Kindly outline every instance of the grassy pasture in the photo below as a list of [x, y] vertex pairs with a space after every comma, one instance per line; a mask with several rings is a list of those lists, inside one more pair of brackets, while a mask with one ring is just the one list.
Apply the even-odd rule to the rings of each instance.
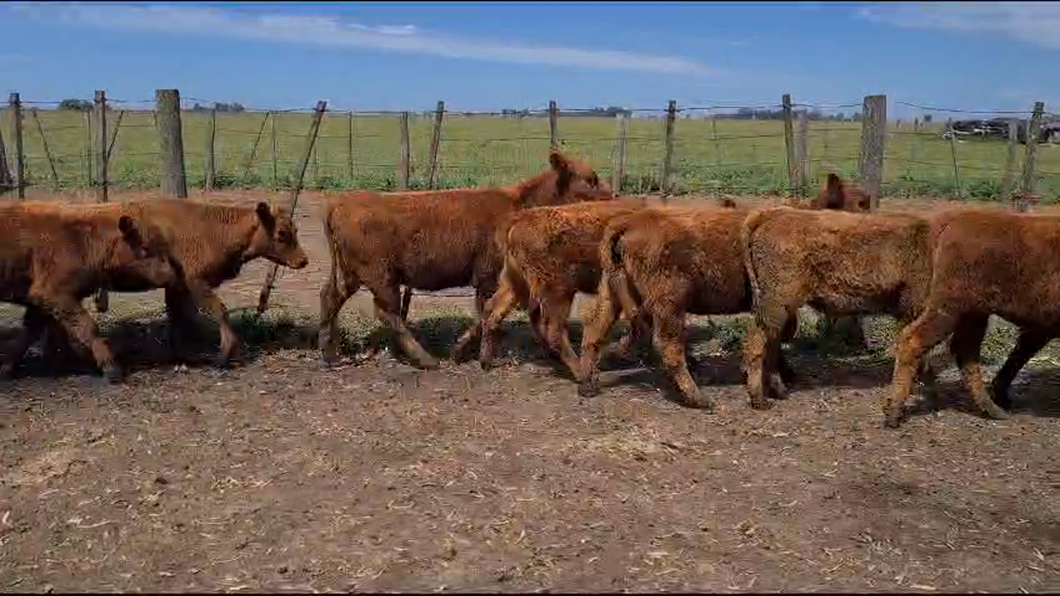
[[[677, 193], [786, 194], [788, 190], [782, 121], [720, 121], [679, 118], [675, 124], [673, 172]], [[961, 197], [978, 201], [998, 198], [1007, 154], [1006, 141], [971, 139], [951, 144], [940, 137], [942, 124], [928, 125], [915, 134], [908, 122], [901, 128], [891, 124], [886, 142], [884, 196], [893, 196], [958, 197], [953, 161], [955, 150]], [[437, 185], [447, 187], [513, 182], [542, 169], [549, 142], [547, 117], [509, 118], [447, 114], [443, 126]], [[310, 120], [308, 111], [275, 114], [262, 128], [265, 112], [218, 113], [215, 143], [217, 186], [279, 188], [287, 186], [300, 156]], [[399, 160], [399, 116], [356, 114], [352, 119], [353, 151], [348, 151], [351, 120], [346, 112], [327, 113], [306, 177], [307, 189], [394, 188]], [[129, 189], [158, 187], [159, 149], [151, 111], [128, 111], [122, 116], [108, 174], [113, 187]], [[37, 114], [55, 164], [55, 172], [60, 188], [83, 188], [90, 185], [89, 148], [100, 144], [89, 139], [85, 113], [41, 109]], [[663, 119], [633, 119], [628, 124], [624, 192], [642, 193], [658, 191], [665, 145]], [[811, 183], [819, 184], [828, 166], [851, 178], [857, 171], [861, 123], [820, 121], [810, 123]], [[618, 126], [612, 118], [560, 117], [559, 132], [565, 149], [595, 165], [602, 174], [612, 175]], [[183, 112], [182, 117], [188, 184], [199, 188], [204, 184], [209, 113]], [[429, 169], [429, 149], [433, 117], [417, 114], [410, 116], [411, 164], [410, 187], [425, 187]], [[24, 109], [24, 141], [30, 185], [46, 187], [54, 185], [39, 129], [29, 109]], [[1036, 165], [1037, 188], [1044, 202], [1060, 200], [1060, 154], [1053, 145], [1040, 145]], [[14, 161], [13, 129], [10, 114], [4, 114], [2, 129], [11, 165]], [[259, 128], [263, 132], [253, 160], [247, 163]], [[1018, 177], [1026, 146], [1018, 145], [1016, 171]], [[119, 110], [109, 114], [109, 126], [113, 129]], [[273, 117], [275, 121], [275, 172], [273, 164]]]

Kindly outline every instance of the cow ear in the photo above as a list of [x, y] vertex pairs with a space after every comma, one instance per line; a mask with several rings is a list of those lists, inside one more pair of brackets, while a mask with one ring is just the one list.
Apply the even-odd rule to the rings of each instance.
[[266, 227], [271, 227], [274, 223], [274, 218], [270, 207], [267, 202], [262, 201], [257, 204], [256, 211], [257, 216]]
[[569, 170], [569, 163], [565, 156], [553, 147], [549, 152], [549, 161], [552, 169], [558, 172]]
[[133, 219], [127, 215], [121, 215], [118, 222], [119, 231], [125, 236], [133, 236], [136, 232], [136, 225]]
[[829, 173], [823, 191], [825, 208], [842, 208], [845, 203], [845, 190], [842, 182], [839, 176], [834, 173]]

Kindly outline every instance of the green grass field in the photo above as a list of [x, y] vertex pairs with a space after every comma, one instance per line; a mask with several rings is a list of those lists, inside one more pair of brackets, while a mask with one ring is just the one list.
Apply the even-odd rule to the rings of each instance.
[[[776, 121], [740, 121], [679, 118], [675, 124], [673, 179], [676, 193], [787, 194], [788, 187], [782, 122]], [[891, 125], [886, 143], [884, 196], [957, 197], [985, 201], [999, 197], [1007, 152], [1005, 140], [972, 139], [955, 143], [960, 192], [955, 177], [950, 143], [940, 138], [941, 124], [924, 127], [916, 134], [908, 123], [901, 129]], [[451, 187], [513, 182], [543, 169], [549, 140], [548, 118], [533, 117], [525, 119], [449, 114], [444, 120], [436, 186]], [[394, 188], [400, 155], [398, 115], [354, 115], [352, 157], [348, 148], [350, 119], [345, 112], [326, 114], [315, 153], [306, 174], [306, 188], [330, 189], [361, 188], [382, 190]], [[217, 187], [288, 187], [302, 151], [311, 116], [306, 111], [275, 115], [275, 169], [271, 117], [265, 127], [253, 161], [249, 161], [251, 150], [266, 114], [261, 111], [238, 114], [218, 113], [215, 146]], [[85, 113], [48, 110], [37, 113], [55, 165], [56, 185], [35, 118], [24, 108], [24, 138], [29, 184], [38, 187], [84, 188], [90, 185], [88, 149], [99, 145], [89, 139]], [[123, 115], [109, 165], [110, 181], [113, 188], [149, 188], [158, 186], [159, 146], [151, 112], [127, 112]], [[632, 119], [628, 125], [624, 193], [653, 192], [659, 188], [664, 152], [664, 119]], [[851, 178], [856, 173], [860, 138], [860, 123], [822, 121], [810, 123], [811, 184], [819, 184], [828, 166]], [[611, 177], [618, 129], [615, 119], [560, 117], [558, 133], [567, 151], [594, 164], [601, 173]], [[182, 113], [187, 179], [190, 186], [204, 185], [209, 113]], [[427, 184], [432, 116], [414, 115], [410, 117], [411, 161], [410, 187], [419, 189]], [[1060, 200], [1060, 152], [1054, 145], [1040, 145], [1036, 165], [1037, 190], [1045, 203]], [[11, 113], [4, 113], [2, 130], [10, 164], [15, 164]], [[1017, 177], [1026, 146], [1017, 145]], [[111, 128], [120, 113], [116, 108], [108, 117]]]

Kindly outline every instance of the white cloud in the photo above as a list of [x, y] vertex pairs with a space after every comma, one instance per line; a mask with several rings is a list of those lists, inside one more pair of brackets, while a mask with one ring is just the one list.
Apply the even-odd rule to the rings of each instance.
[[1050, 50], [1060, 49], [1060, 2], [1000, 2], [882, 3], [860, 9], [858, 13], [862, 18], [907, 28], [935, 29], [965, 33], [993, 34], [1018, 40]]
[[90, 3], [15, 2], [2, 5], [26, 18], [66, 24], [132, 31], [195, 35], [206, 35], [333, 47], [366, 48], [386, 51], [427, 54], [452, 58], [510, 63], [576, 67], [705, 76], [716, 74], [716, 70], [700, 63], [678, 57], [657, 56], [618, 51], [580, 49], [567, 47], [526, 45], [494, 40], [459, 38], [429, 33], [412, 26], [369, 26], [327, 16], [309, 16], [278, 13], [248, 13], [197, 6]]

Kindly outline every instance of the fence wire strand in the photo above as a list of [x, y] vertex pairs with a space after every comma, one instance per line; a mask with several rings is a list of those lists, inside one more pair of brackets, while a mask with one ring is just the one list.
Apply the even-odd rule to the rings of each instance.
[[[622, 193], [661, 193], [667, 173], [673, 194], [719, 193], [782, 194], [791, 190], [784, 119], [787, 108], [781, 103], [695, 102], [687, 106], [609, 110], [558, 106], [556, 144], [596, 168], [604, 180], [617, 179]], [[430, 140], [434, 134], [436, 110], [360, 109], [329, 105], [324, 115], [303, 186], [308, 190], [353, 188], [395, 190], [401, 165], [400, 116], [409, 114], [409, 188], [473, 186], [514, 182], [547, 167], [546, 153], [552, 142], [549, 106], [499, 111], [474, 111], [443, 107], [436, 163], [431, 164]], [[1004, 179], [1023, 180], [1026, 141], [1017, 143], [1012, 161], [1008, 138], [967, 132], [967, 117], [1017, 118], [1024, 126], [1032, 110], [990, 110], [944, 107], [893, 99], [889, 103], [906, 108], [903, 120], [890, 119], [885, 128], [883, 192], [899, 196], [930, 193], [953, 196], [999, 198]], [[213, 162], [215, 187], [290, 188], [313, 110], [310, 106], [270, 108], [184, 96], [180, 100], [186, 174], [189, 188], [202, 188], [207, 180], [207, 163]], [[25, 186], [94, 189], [99, 146], [94, 99], [22, 100]], [[862, 141], [861, 101], [793, 102], [789, 106], [797, 146], [806, 146], [807, 181], [817, 185], [828, 170], [857, 180]], [[109, 184], [119, 188], [157, 187], [163, 153], [158, 146], [156, 100], [108, 98]], [[1060, 200], [1060, 159], [1047, 143], [1038, 149], [1031, 184], [1044, 200]], [[17, 171], [13, 146], [14, 129], [8, 106], [0, 125], [9, 172]], [[673, 156], [669, 172], [663, 172], [667, 121], [673, 116]], [[1043, 112], [1043, 127], [1060, 118], [1055, 112]], [[216, 121], [212, 147], [207, 132], [211, 115]], [[809, 121], [804, 133], [799, 131], [802, 117]], [[957, 134], [949, 139], [948, 118]], [[1053, 129], [1048, 140], [1060, 141]]]

